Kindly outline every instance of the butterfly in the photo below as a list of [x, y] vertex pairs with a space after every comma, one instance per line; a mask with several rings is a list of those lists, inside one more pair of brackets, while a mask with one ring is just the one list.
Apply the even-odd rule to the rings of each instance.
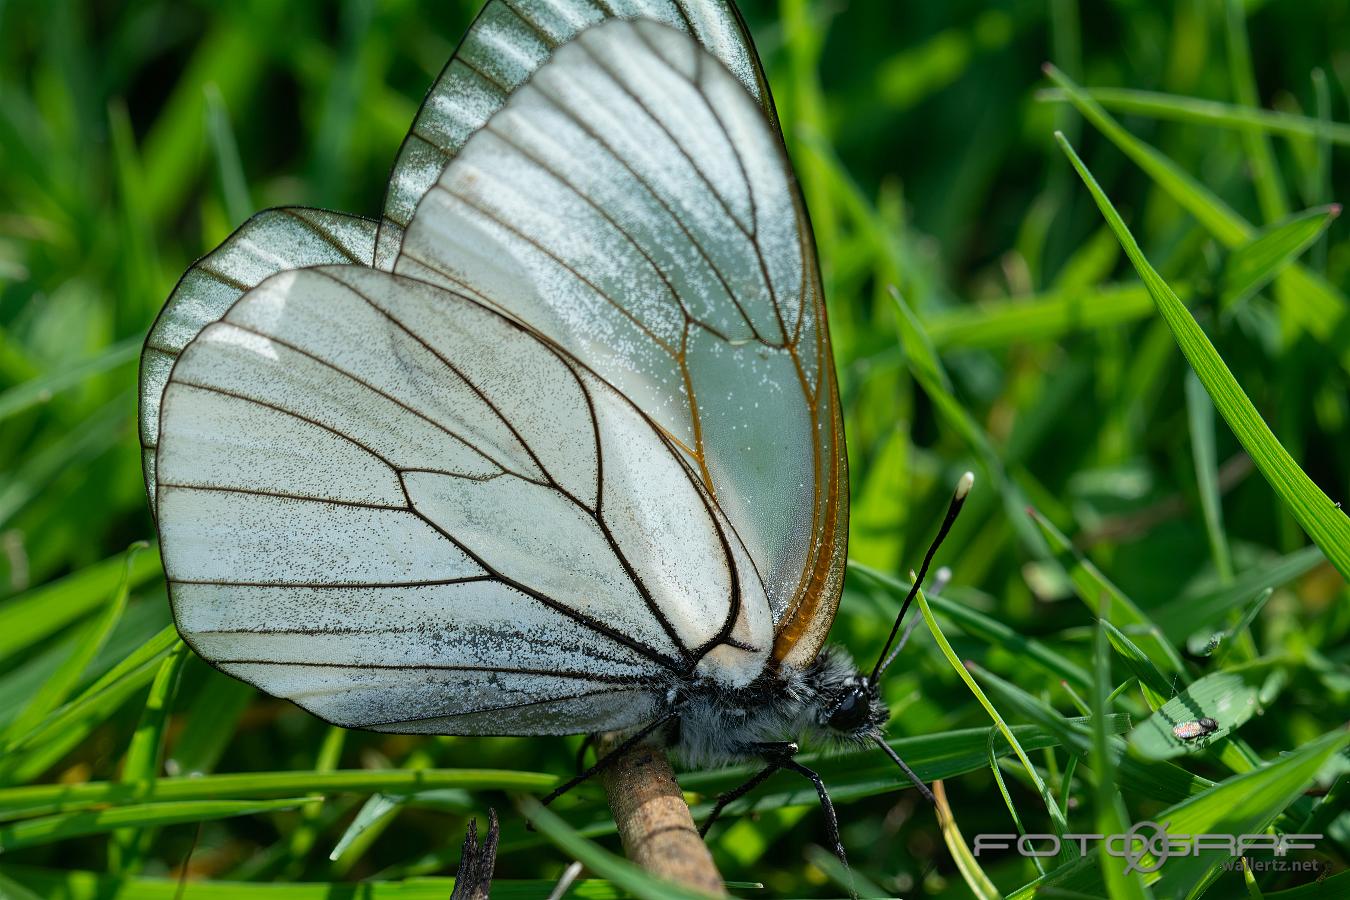
[[[817, 786], [837, 853], [843, 855], [832, 805], [818, 775], [793, 758], [801, 735], [875, 743], [926, 790], [881, 736], [887, 713], [878, 689], [900, 621], [870, 674], [824, 643], [840, 600], [846, 557], [848, 494], [843, 426], [814, 241], [763, 72], [743, 20], [726, 0], [490, 0], [431, 89], [396, 159], [379, 222], [302, 207], [261, 212], [185, 273], [148, 335], [140, 373], [144, 478], [157, 521], [173, 613], [181, 637], [212, 666], [341, 726], [402, 733], [549, 735], [623, 731], [629, 742], [660, 737], [692, 766], [763, 759], [763, 773], [719, 800], [714, 813], [779, 768], [801, 772]], [[938, 540], [970, 486], [963, 481]]]

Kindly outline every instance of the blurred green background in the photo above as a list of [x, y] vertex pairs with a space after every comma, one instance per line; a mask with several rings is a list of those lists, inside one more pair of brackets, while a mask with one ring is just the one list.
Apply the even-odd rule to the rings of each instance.
[[[1350, 77], [1350, 3], [1289, 1], [831, 2], [745, 2], [817, 230], [846, 409], [853, 498], [851, 557], [896, 576], [916, 565], [961, 470], [977, 471], [977, 495], [938, 559], [954, 570], [937, 617], [957, 652], [1063, 714], [1079, 715], [1069, 673], [1090, 671], [1101, 571], [1143, 612], [1127, 624], [1171, 692], [1220, 666], [1204, 654], [1207, 636], [1239, 624], [1225, 666], [1260, 672], [1263, 710], [1233, 740], [1174, 762], [1192, 774], [1223, 783], [1341, 726], [1350, 716], [1350, 594], [1215, 412], [1088, 194], [1051, 136], [1063, 129], [1292, 457], [1331, 499], [1350, 497], [1350, 227], [1320, 210], [1303, 240], [1259, 230], [1350, 195], [1350, 125]], [[419, 739], [341, 732], [218, 674], [174, 646], [156, 553], [124, 554], [133, 541], [153, 542], [135, 442], [136, 359], [147, 327], [183, 269], [259, 208], [296, 203], [376, 216], [393, 156], [424, 94], [480, 2], [0, 2], [0, 851], [0, 896], [171, 896], [186, 858], [192, 880], [346, 882], [452, 873], [466, 819], [495, 804], [505, 822], [498, 876], [542, 897], [570, 857], [524, 827], [504, 789], [547, 790], [548, 778], [465, 780], [372, 808], [368, 785], [276, 811], [264, 799], [306, 796], [305, 771], [485, 768], [556, 774], [569, 772], [577, 740]], [[949, 773], [946, 795], [964, 836], [993, 832], [1048, 830], [1047, 810], [1023, 767], [1000, 763], [1008, 802], [983, 753], [943, 770], [949, 732], [988, 727], [991, 720], [922, 626], [887, 687], [894, 736], [939, 735], [909, 758], [926, 775]], [[875, 759], [827, 762], [857, 876], [893, 896], [971, 896], [930, 809]], [[817, 848], [824, 831], [809, 788], [782, 777], [766, 788], [756, 815], [720, 825], [712, 841], [725, 875], [776, 896], [841, 896], [847, 891]], [[1320, 793], [1277, 803], [1280, 828], [1315, 823], [1329, 835], [1313, 858], [1334, 874], [1350, 860], [1343, 752], [1308, 769]], [[1049, 59], [1082, 86], [1162, 93], [1100, 95], [1126, 129], [1199, 185], [1143, 169], [1053, 91], [1040, 66]], [[1063, 751], [1033, 750], [1030, 758], [1078, 831], [1098, 830], [1103, 801], [1092, 766]], [[865, 659], [885, 640], [896, 598], [855, 573], [833, 635]], [[299, 772], [270, 791], [223, 782], [175, 808], [110, 784], [165, 774]], [[570, 824], [616, 849], [596, 789], [557, 809]], [[1115, 773], [1131, 821], [1158, 813], [1170, 798], [1125, 768]], [[1038, 876], [1033, 863], [1005, 854], [978, 860], [1003, 893]], [[1111, 704], [1138, 723], [1165, 697], [1129, 686]], [[81, 807], [23, 785], [108, 785]], [[1112, 654], [1109, 685], [1151, 678], [1144, 663]], [[1096, 567], [1089, 570], [1023, 511], [1031, 504]], [[1255, 881], [1270, 896], [1310, 877], [1273, 874]], [[1275, 271], [1296, 255], [1317, 296]], [[443, 881], [368, 896], [445, 896]], [[1012, 725], [1035, 721], [1005, 698], [994, 703]], [[704, 793], [736, 779], [696, 776], [685, 787]], [[1242, 879], [1226, 873], [1210, 895], [1237, 896]]]

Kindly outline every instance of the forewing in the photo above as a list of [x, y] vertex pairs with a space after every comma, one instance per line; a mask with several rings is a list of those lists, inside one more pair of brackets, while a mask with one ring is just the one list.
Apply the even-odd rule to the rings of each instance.
[[178, 360], [164, 394], [158, 460], [158, 512], [165, 566], [178, 628], [198, 653], [223, 670], [344, 726], [443, 733], [565, 733], [623, 728], [651, 718], [673, 676], [690, 678], [701, 665], [753, 679], [768, 657], [773, 630], [767, 603], [733, 531], [657, 429], [630, 402], [567, 356], [493, 310], [425, 283], [354, 265], [289, 271], [266, 280], [200, 333]]
[[171, 370], [180, 353], [207, 325], [216, 320], [246, 291], [277, 272], [306, 266], [341, 263], [373, 264], [376, 221], [309, 208], [282, 208], [263, 211], [249, 219], [208, 255], [197, 261], [178, 282], [149, 332], [141, 358], [139, 397], [139, 424], [144, 479], [153, 510], [155, 503], [155, 450], [158, 439], [161, 398]]
[[419, 201], [471, 135], [505, 104], [507, 97], [549, 59], [555, 49], [589, 27], [612, 18], [646, 18], [689, 34], [732, 73], [760, 104], [776, 129], [776, 117], [753, 45], [733, 3], [728, 0], [489, 0], [430, 90], [398, 154], [387, 191], [378, 244], [379, 268], [391, 268], [405, 230]]
[[403, 239], [395, 270], [449, 286], [500, 308], [562, 347], [637, 404], [678, 446], [742, 538], [760, 574], [777, 624], [776, 658], [799, 664], [814, 658], [832, 621], [841, 588], [847, 513], [846, 469], [837, 395], [813, 239], [779, 134], [746, 83], [684, 33], [651, 21], [610, 21], [586, 30], [558, 49], [463, 146], [422, 200]]

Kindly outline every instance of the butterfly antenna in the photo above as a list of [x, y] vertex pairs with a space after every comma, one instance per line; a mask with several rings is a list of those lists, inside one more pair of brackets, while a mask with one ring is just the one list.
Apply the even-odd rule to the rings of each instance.
[[923, 582], [935, 554], [948, 534], [964, 503], [973, 485], [974, 477], [973, 472], [966, 472], [959, 480], [946, 514], [937, 534], [926, 553], [921, 566], [903, 603], [883, 649], [872, 672], [868, 678], [870, 684], [875, 685], [894, 658], [890, 650], [895, 641], [908, 609]]
[[873, 732], [870, 737], [892, 761], [896, 763], [917, 789], [931, 804], [936, 805], [935, 797], [928, 787], [913, 771], [887, 742], [881, 732]]

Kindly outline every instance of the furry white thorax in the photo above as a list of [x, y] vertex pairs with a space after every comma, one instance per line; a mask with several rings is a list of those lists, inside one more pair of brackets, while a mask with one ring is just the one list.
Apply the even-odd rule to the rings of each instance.
[[[679, 722], [670, 747], [682, 764], [692, 767], [727, 765], [759, 757], [751, 748], [758, 743], [794, 741], [821, 743], [857, 743], [863, 734], [839, 732], [826, 724], [836, 700], [861, 676], [849, 655], [837, 647], [828, 647], [805, 669], [783, 665], [773, 673], [766, 673], [746, 688], [734, 690], [705, 678], [683, 688], [675, 702]], [[879, 702], [875, 700], [871, 728], [881, 724], [888, 714]]]

